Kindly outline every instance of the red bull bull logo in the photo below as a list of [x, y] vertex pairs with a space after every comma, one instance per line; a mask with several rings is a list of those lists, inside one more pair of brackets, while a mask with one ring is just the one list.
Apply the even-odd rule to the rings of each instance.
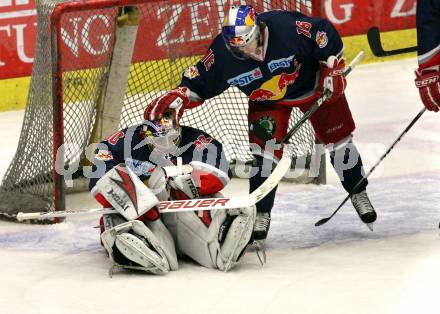
[[294, 72], [290, 73], [286, 73], [284, 72], [271, 78], [271, 79], [265, 82], [257, 89], [253, 91], [249, 97], [250, 101], [260, 101], [275, 100], [279, 100], [283, 99], [287, 91], [288, 85], [293, 85], [295, 81], [298, 77], [301, 64], [298, 64]]
[[252, 8], [252, 10], [250, 10], [248, 14], [245, 18], [245, 25], [248, 26], [254, 26], [255, 24], [255, 12]]

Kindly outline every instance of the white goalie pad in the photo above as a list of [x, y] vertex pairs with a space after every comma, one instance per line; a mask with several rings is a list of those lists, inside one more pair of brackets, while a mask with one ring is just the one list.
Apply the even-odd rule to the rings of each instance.
[[203, 266], [210, 268], [216, 268], [226, 272], [236, 265], [236, 264], [242, 256], [246, 247], [250, 240], [256, 215], [255, 205], [250, 207], [233, 209], [229, 210], [219, 210], [211, 212], [213, 215], [211, 223], [208, 227], [201, 221], [195, 212], [187, 212], [177, 213], [177, 240], [179, 250]]
[[95, 195], [99, 192], [126, 220], [132, 220], [141, 216], [153, 207], [160, 203], [154, 193], [150, 191], [137, 176], [135, 173], [123, 164], [118, 164], [97, 181], [96, 185], [92, 190], [92, 194]]
[[[101, 236], [103, 244], [110, 256], [116, 263], [127, 266], [136, 266], [154, 274], [161, 274], [169, 272], [171, 270], [177, 270], [178, 266], [174, 243], [168, 231], [159, 219], [151, 222], [153, 226], [154, 232], [147, 227], [143, 222], [136, 220], [123, 223], [103, 232]], [[121, 261], [121, 257], [118, 257], [117, 253], [121, 254], [125, 257], [126, 261]]]

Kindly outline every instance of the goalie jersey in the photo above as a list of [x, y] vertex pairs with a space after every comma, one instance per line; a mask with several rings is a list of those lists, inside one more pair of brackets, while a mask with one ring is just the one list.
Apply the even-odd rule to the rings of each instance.
[[108, 171], [118, 164], [123, 163], [135, 173], [142, 181], [147, 181], [157, 166], [168, 166], [174, 164], [177, 157], [181, 157], [183, 164], [187, 164], [192, 161], [200, 161], [209, 164], [229, 174], [229, 165], [223, 151], [222, 146], [219, 142], [203, 131], [191, 127], [181, 126], [181, 138], [177, 152], [169, 157], [157, 152], [152, 145], [145, 143], [141, 130], [143, 125], [139, 125], [124, 129], [115, 133], [102, 142], [98, 144], [93, 162], [92, 171], [90, 175], [89, 189], [91, 190], [99, 179]]
[[284, 100], [294, 104], [313, 100], [319, 96], [314, 93], [318, 77], [317, 73], [320, 68], [320, 61], [326, 61], [329, 56], [341, 56], [343, 52], [343, 43], [338, 33], [331, 23], [324, 19], [309, 17], [298, 12], [278, 11], [271, 11], [259, 14], [259, 20], [267, 26], [266, 30], [263, 34], [263, 43], [267, 48], [264, 61], [260, 62], [251, 59], [241, 60], [233, 56], [227, 48], [221, 34], [215, 38], [204, 57], [194, 66], [189, 68], [184, 72], [181, 84], [197, 94], [203, 99], [208, 99], [218, 95], [231, 86], [235, 86], [248, 96], [251, 103], [264, 104], [276, 103]]
[[418, 60], [419, 64], [423, 69], [431, 66], [440, 64], [440, 0], [430, 0], [420, 1], [417, 1], [417, 28], [418, 50]]

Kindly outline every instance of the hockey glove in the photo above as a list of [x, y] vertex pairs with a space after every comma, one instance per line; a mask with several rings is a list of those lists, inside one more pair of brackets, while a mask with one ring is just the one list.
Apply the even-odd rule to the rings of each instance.
[[415, 72], [416, 75], [415, 84], [419, 91], [420, 96], [423, 103], [426, 108], [431, 111], [438, 112], [440, 109], [440, 65], [435, 66], [424, 69], [419, 68]]
[[172, 109], [176, 110], [179, 120], [183, 114], [184, 110], [188, 108], [193, 108], [203, 103], [203, 101], [194, 101], [190, 99], [190, 90], [186, 87], [178, 87], [174, 89], [157, 98], [149, 104], [147, 106], [144, 112], [144, 119], [152, 121], [157, 119], [161, 117], [168, 109]]
[[345, 63], [343, 59], [339, 59], [334, 56], [329, 56], [326, 62], [322, 62], [321, 64], [320, 87], [321, 92], [323, 92], [328, 88], [332, 93], [330, 97], [326, 102], [331, 103], [335, 102], [339, 97], [343, 95], [346, 87], [346, 80], [344, 74]]

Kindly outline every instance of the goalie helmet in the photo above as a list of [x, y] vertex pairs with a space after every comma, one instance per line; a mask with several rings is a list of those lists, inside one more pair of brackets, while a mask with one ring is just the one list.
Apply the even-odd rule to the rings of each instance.
[[232, 6], [228, 13], [225, 17], [222, 29], [222, 36], [229, 51], [238, 59], [243, 60], [250, 58], [254, 58], [259, 54], [255, 52], [262, 49], [263, 41], [258, 16], [254, 8], [248, 5], [243, 5], [239, 6]]
[[148, 144], [152, 146], [152, 149], [157, 149], [166, 154], [170, 154], [177, 150], [181, 137], [181, 128], [179, 124], [176, 110], [171, 109], [162, 114], [159, 119], [153, 120], [144, 120], [141, 131], [142, 136]]

